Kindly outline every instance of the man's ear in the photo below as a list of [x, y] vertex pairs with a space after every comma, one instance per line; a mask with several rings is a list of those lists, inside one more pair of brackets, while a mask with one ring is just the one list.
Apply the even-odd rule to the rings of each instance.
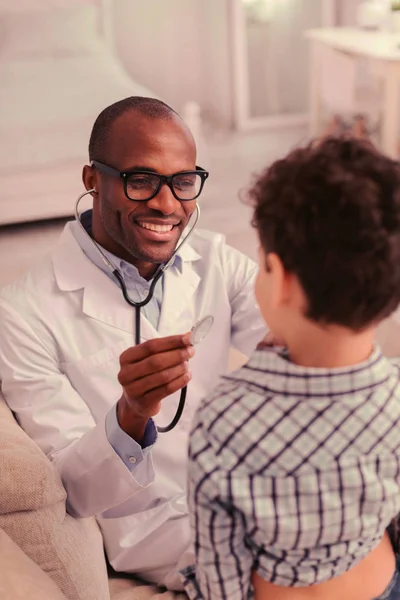
[[92, 193], [97, 193], [98, 188], [96, 171], [91, 166], [87, 165], [86, 164], [83, 168], [82, 176], [82, 180], [85, 187], [88, 191], [93, 189], [95, 191]]

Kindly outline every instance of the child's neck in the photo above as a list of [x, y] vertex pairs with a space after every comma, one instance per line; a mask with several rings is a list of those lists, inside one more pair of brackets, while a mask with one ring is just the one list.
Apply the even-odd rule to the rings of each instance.
[[359, 333], [355, 333], [347, 329], [336, 326], [323, 327], [309, 322], [288, 341], [288, 349], [291, 361], [305, 367], [328, 368], [338, 368], [355, 365], [366, 361], [372, 353], [374, 345], [375, 329], [371, 328]]

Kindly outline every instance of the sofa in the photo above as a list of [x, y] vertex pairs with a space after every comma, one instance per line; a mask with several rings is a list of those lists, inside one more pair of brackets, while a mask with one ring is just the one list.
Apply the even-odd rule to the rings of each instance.
[[15, 2], [0, 0], [0, 140], [0, 224], [6, 224], [56, 218], [73, 215], [74, 200], [82, 192], [81, 169], [87, 161], [87, 146], [92, 126], [98, 114], [109, 104], [132, 95], [156, 96], [153, 92], [133, 79], [127, 72], [115, 49], [112, 24], [113, 4], [110, 0], [19, 0]]
[[51, 463], [38, 447], [20, 428], [0, 394], [0, 600], [97, 600], [177, 600], [187, 597], [183, 594], [176, 594], [158, 589], [128, 576], [119, 576], [108, 568], [105, 559], [101, 534], [95, 519], [76, 519], [67, 514], [65, 506], [66, 494], [57, 472]]

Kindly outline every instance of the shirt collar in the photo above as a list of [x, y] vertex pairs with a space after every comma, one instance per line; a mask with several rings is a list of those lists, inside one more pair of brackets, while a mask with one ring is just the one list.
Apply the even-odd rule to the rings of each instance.
[[333, 398], [371, 389], [384, 383], [393, 374], [393, 365], [381, 354], [380, 349], [376, 347], [369, 358], [361, 364], [350, 367], [330, 369], [322, 368], [307, 368], [292, 363], [289, 359], [287, 351], [280, 349], [262, 349], [255, 352], [250, 360], [244, 368], [228, 376], [229, 379], [237, 379], [263, 388], [266, 392], [287, 396], [298, 395], [315, 398], [328, 396]]

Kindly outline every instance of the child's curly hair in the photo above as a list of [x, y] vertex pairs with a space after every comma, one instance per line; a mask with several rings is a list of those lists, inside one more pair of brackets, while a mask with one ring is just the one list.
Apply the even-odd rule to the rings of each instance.
[[308, 300], [308, 318], [321, 323], [341, 325], [358, 331], [387, 317], [396, 309], [400, 301], [400, 164], [381, 154], [367, 141], [347, 138], [329, 138], [293, 151], [285, 158], [276, 162], [262, 173], [248, 194], [254, 209], [253, 224], [257, 230], [265, 253], [277, 253], [287, 270], [298, 277]]

